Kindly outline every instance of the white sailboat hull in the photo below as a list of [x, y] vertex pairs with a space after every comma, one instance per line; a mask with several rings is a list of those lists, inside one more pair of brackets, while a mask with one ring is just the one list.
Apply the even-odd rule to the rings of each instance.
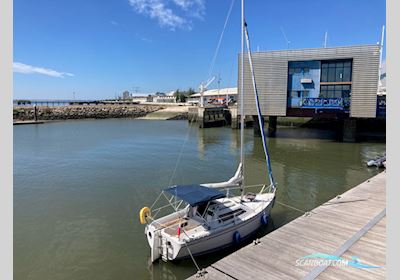
[[[200, 255], [209, 253], [217, 251], [221, 249], [237, 245], [234, 235], [238, 231], [242, 240], [246, 239], [256, 232], [262, 225], [261, 218], [263, 214], [262, 212], [250, 220], [239, 223], [232, 227], [216, 233], [212, 234], [208, 237], [203, 238], [199, 240], [193, 241], [187, 244], [191, 253], [194, 255]], [[176, 260], [190, 257], [189, 252], [185, 246], [181, 247], [179, 252], [174, 259]], [[265, 211], [266, 217], [269, 217], [269, 213], [270, 209], [268, 207]]]
[[[158, 230], [155, 226], [151, 224], [147, 227], [145, 232], [151, 249], [151, 260], [154, 261], [161, 257], [164, 261], [178, 260], [190, 257], [190, 253], [195, 256], [210, 253], [225, 248], [236, 245], [240, 242], [249, 237], [259, 229], [262, 225], [267, 223], [270, 212], [273, 206], [275, 194], [273, 193], [259, 195], [266, 199], [262, 203], [258, 202], [243, 203], [249, 212], [243, 214], [243, 217], [239, 217], [230, 221], [223, 225], [218, 227], [208, 227], [204, 225], [200, 225], [196, 228], [185, 231], [183, 227], [180, 236], [173, 234], [174, 230], [167, 232], [163, 230]], [[252, 203], [257, 203], [260, 205], [252, 205]], [[251, 209], [252, 206], [257, 209]]]

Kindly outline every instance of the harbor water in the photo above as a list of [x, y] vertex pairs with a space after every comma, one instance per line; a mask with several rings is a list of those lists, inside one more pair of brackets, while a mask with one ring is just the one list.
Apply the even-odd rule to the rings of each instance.
[[[228, 128], [216, 128], [198, 129], [196, 124], [190, 125], [185, 121], [164, 121], [122, 119], [82, 120], [49, 123], [38, 125], [14, 126], [14, 278], [18, 280], [67, 279], [169, 279], [183, 279], [195, 273], [197, 269], [189, 259], [176, 263], [150, 262], [150, 251], [144, 233], [144, 226], [139, 223], [138, 212], [144, 206], [150, 206], [163, 188], [173, 184], [217, 182], [227, 180], [236, 170], [239, 158], [239, 131]], [[257, 235], [262, 236], [356, 185], [379, 172], [377, 168], [367, 168], [365, 161], [385, 153], [385, 143], [345, 143], [337, 142], [332, 132], [312, 129], [279, 127], [276, 138], [268, 139], [274, 177], [278, 184], [277, 198], [267, 227], [260, 229]], [[267, 176], [261, 138], [253, 135], [253, 129], [245, 129], [245, 171], [246, 185], [266, 183]], [[196, 259], [201, 267], [205, 267], [232, 252], [234, 248]]]

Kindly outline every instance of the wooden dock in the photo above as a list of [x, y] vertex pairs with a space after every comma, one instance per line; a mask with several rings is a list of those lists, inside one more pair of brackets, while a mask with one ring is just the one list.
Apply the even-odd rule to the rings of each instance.
[[[386, 173], [385, 171], [312, 210], [309, 215], [304, 215], [296, 219], [263, 237], [257, 245], [251, 244], [229, 255], [206, 268], [203, 275], [194, 275], [188, 279], [249, 279], [253, 280], [262, 279], [385, 279], [386, 251]], [[337, 256], [350, 261], [355, 255], [360, 263], [375, 266], [380, 266], [380, 268], [357, 268], [350, 266], [298, 266], [296, 262], [301, 257], [316, 253], [322, 253]]]

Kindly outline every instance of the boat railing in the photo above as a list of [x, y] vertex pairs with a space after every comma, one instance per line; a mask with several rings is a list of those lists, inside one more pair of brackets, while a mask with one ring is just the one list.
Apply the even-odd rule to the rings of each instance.
[[232, 187], [226, 188], [227, 195], [229, 198], [230, 191], [233, 190], [240, 190], [243, 188], [244, 190], [258, 187], [262, 187], [261, 191], [258, 193], [265, 193], [263, 192], [270, 193], [274, 191], [274, 187], [272, 184], [267, 186], [266, 184], [255, 184], [253, 185], [249, 185], [242, 187]]
[[[174, 204], [173, 202], [174, 196], [172, 196], [169, 198], [165, 195], [164, 191], [162, 191], [150, 208], [153, 213], [154, 213], [152, 216], [153, 220], [155, 219], [162, 209], [169, 208], [167, 207], [172, 207], [173, 210], [176, 211], [180, 210], [180, 208], [183, 202], [183, 200], [176, 200]], [[167, 203], [167, 204], [154, 208], [154, 206], [156, 206], [158, 201], [159, 201], [162, 196], [166, 199]]]

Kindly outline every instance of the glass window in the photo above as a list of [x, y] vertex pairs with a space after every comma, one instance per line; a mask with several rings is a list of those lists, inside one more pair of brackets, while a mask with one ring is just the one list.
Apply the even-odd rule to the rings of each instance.
[[335, 70], [336, 72], [335, 68], [329, 68], [328, 73], [328, 82], [334, 82], [335, 80]]
[[336, 68], [335, 82], [336, 81], [342, 81], [343, 79], [343, 68]]
[[302, 97], [305, 98], [309, 97], [309, 91], [305, 90], [304, 92], [303, 90], [303, 94]]
[[334, 85], [329, 85], [328, 88], [329, 91], [334, 91], [335, 87]]
[[295, 68], [295, 73], [301, 73], [301, 68]]
[[351, 81], [351, 66], [352, 62], [350, 61], [330, 61], [328, 62], [322, 62], [321, 65], [321, 82], [334, 82]]
[[342, 97], [346, 98], [350, 97], [350, 90], [343, 90], [342, 95]]
[[293, 68], [289, 68], [289, 74], [293, 74], [294, 73], [294, 69]]
[[343, 62], [337, 62], [336, 64], [336, 68], [343, 68]]
[[328, 68], [322, 68], [321, 71], [321, 82], [327, 82], [328, 78]]
[[351, 81], [351, 68], [349, 67], [345, 67], [343, 70], [343, 81]]
[[303, 72], [305, 73], [309, 73], [309, 68], [303, 68]]

